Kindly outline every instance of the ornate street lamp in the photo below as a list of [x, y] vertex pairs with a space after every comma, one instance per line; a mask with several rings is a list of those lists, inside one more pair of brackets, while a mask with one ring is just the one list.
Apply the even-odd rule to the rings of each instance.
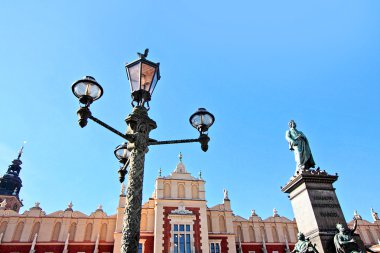
[[152, 94], [158, 81], [160, 78], [159, 63], [154, 63], [150, 61], [146, 60], [149, 51], [147, 48], [143, 54], [138, 53], [139, 57], [140, 58], [126, 65], [127, 76], [130, 82], [131, 90], [132, 102], [132, 106], [139, 105], [144, 106], [146, 102], [148, 109], [149, 107], [149, 102], [151, 99]]
[[129, 158], [130, 152], [127, 147], [128, 144], [127, 141], [116, 147], [114, 153], [116, 157], [119, 161], [121, 165], [120, 169], [118, 170], [119, 176], [119, 181], [122, 183], [124, 181], [126, 173], [127, 173], [127, 168], [129, 164]]
[[81, 79], [75, 82], [72, 86], [72, 91], [75, 96], [78, 97], [80, 103], [84, 104], [84, 105], [88, 106], [94, 101], [100, 98], [103, 94], [103, 90], [99, 83], [91, 76], [86, 76]]
[[149, 105], [153, 92], [160, 77], [159, 67], [159, 63], [152, 62], [146, 59], [148, 55], [148, 48], [143, 54], [137, 53], [140, 58], [126, 65], [126, 70], [129, 81], [130, 81], [133, 111], [126, 117], [127, 129], [126, 134], [122, 133], [100, 120], [94, 117], [89, 109], [92, 102], [100, 98], [103, 94], [103, 90], [99, 83], [91, 76], [87, 76], [73, 83], [72, 88], [74, 95], [78, 98], [81, 105], [77, 112], [79, 125], [85, 127], [89, 118], [90, 119], [118, 135], [127, 141], [116, 147], [114, 152], [121, 165], [119, 171], [119, 176], [120, 182], [123, 182], [127, 171], [127, 167], [129, 167], [128, 179], [126, 195], [126, 204], [123, 224], [121, 253], [137, 253], [139, 244], [143, 181], [145, 154], [147, 153], [149, 145], [173, 144], [199, 142], [203, 151], [207, 152], [209, 143], [208, 131], [216, 119], [213, 115], [203, 108], [199, 108], [189, 119], [191, 125], [199, 131], [199, 137], [195, 139], [187, 139], [163, 141], [159, 141], [149, 138], [149, 132], [157, 127], [156, 122], [148, 117]]

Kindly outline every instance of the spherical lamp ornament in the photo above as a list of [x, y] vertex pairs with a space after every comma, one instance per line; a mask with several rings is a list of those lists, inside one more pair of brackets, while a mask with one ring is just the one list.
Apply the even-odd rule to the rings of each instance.
[[103, 89], [97, 81], [93, 77], [89, 76], [86, 76], [81, 79], [77, 81], [72, 84], [72, 91], [74, 95], [78, 98], [80, 103], [84, 104], [85, 106], [89, 106], [92, 102], [98, 99], [102, 96], [103, 92]]
[[130, 82], [132, 101], [132, 106], [143, 106], [147, 103], [149, 109], [149, 102], [154, 90], [157, 83], [160, 78], [159, 63], [155, 63], [148, 60], [146, 58], [148, 55], [149, 50], [147, 48], [144, 53], [145, 54], [138, 53], [139, 59], [125, 65], [126, 68], [127, 76]]
[[204, 108], [200, 108], [193, 114], [192, 114], [189, 120], [191, 125], [195, 128], [202, 134], [206, 133], [208, 130], [213, 124], [215, 120], [215, 117], [209, 112]]

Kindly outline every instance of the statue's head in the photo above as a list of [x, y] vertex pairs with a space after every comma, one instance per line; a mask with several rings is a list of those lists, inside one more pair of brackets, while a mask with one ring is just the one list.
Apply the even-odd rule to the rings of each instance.
[[288, 124], [289, 128], [296, 128], [296, 124], [294, 120], [290, 120], [290, 122]]
[[344, 226], [342, 224], [338, 223], [336, 226], [336, 228], [337, 228], [339, 232], [344, 232], [345, 230]]
[[304, 241], [305, 239], [305, 235], [301, 232], [300, 231], [297, 235], [299, 241], [300, 240]]

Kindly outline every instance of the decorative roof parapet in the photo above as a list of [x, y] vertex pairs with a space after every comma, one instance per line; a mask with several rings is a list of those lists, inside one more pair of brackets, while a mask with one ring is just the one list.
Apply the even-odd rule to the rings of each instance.
[[42, 210], [42, 208], [40, 206], [40, 202], [36, 201], [38, 202], [35, 202], [35, 206], [29, 209], [35, 209]]
[[186, 210], [185, 206], [181, 203], [178, 207], [178, 209], [173, 210], [172, 209], [171, 214], [184, 215], [192, 215], [193, 213], [192, 211], [188, 210]]

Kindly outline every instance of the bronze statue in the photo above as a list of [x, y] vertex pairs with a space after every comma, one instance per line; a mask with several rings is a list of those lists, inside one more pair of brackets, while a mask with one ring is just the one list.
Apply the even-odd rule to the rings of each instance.
[[337, 253], [365, 253], [365, 252], [361, 250], [359, 246], [355, 241], [353, 237], [355, 231], [357, 227], [357, 221], [358, 220], [354, 219], [354, 225], [353, 229], [346, 229], [343, 225], [338, 223], [336, 226], [337, 230], [338, 228], [338, 232], [334, 237], [334, 243], [336, 250]]
[[296, 124], [293, 119], [288, 123], [289, 129], [286, 133], [285, 137], [289, 144], [289, 149], [294, 152], [296, 164], [296, 172], [301, 170], [305, 170], [316, 167], [315, 166], [315, 164], [308, 141], [306, 137], [302, 132], [297, 130], [296, 128]]
[[299, 232], [297, 236], [298, 236], [298, 240], [292, 252], [290, 253], [318, 253], [318, 252], [314, 245], [306, 238], [305, 237], [303, 233]]

